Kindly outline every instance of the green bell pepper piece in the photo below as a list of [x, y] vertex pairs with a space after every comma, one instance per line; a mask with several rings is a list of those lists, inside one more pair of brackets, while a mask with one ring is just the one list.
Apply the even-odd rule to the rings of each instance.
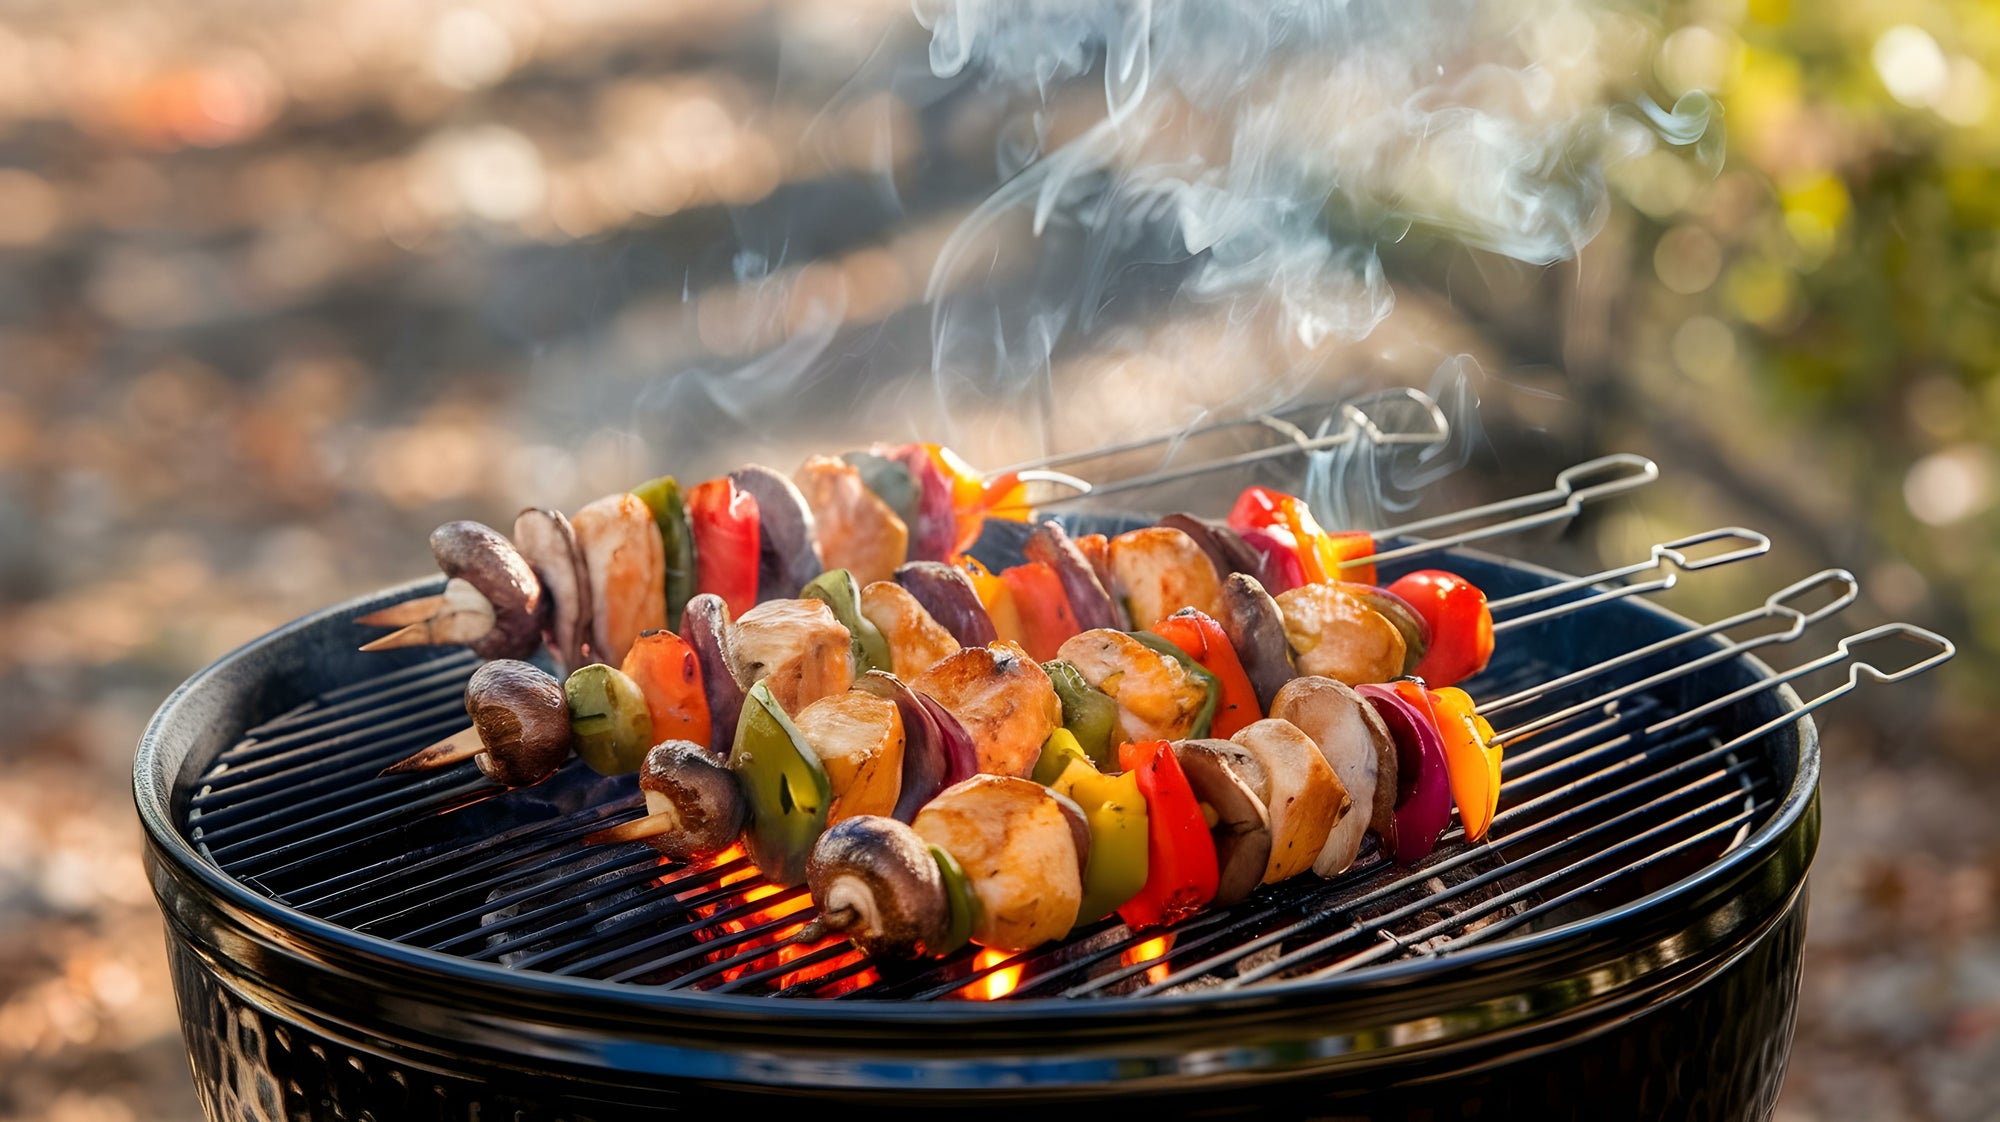
[[1149, 820], [1146, 803], [1139, 790], [1137, 772], [1114, 775], [1102, 775], [1081, 757], [1073, 757], [1052, 788], [1076, 802], [1084, 811], [1092, 843], [1085, 870], [1077, 925], [1103, 919], [1136, 895], [1145, 887], [1149, 872], [1148, 849]]
[[981, 907], [980, 902], [961, 866], [952, 855], [936, 845], [930, 845], [929, 851], [937, 865], [943, 882], [947, 904], [947, 921], [946, 932], [939, 945], [930, 952], [937, 957], [943, 957], [966, 945], [977, 926]]
[[887, 641], [878, 628], [861, 613], [858, 583], [849, 569], [842, 568], [826, 571], [807, 583], [801, 591], [801, 597], [821, 600], [829, 605], [837, 619], [849, 632], [857, 677], [872, 669], [893, 673], [893, 657]]
[[1066, 729], [1058, 728], [1046, 740], [1031, 775], [1032, 781], [1047, 787], [1053, 787], [1071, 760], [1082, 760], [1089, 764], [1089, 759], [1072, 733]]
[[1064, 660], [1052, 660], [1041, 665], [1050, 678], [1061, 703], [1063, 727], [1069, 730], [1097, 770], [1108, 772], [1116, 770], [1117, 702], [1091, 685], [1076, 666]]
[[695, 595], [696, 569], [694, 540], [681, 489], [673, 476], [662, 476], [633, 488], [632, 493], [644, 502], [653, 515], [660, 532], [665, 552], [665, 594], [669, 629], [678, 631], [686, 604]]
[[1127, 633], [1147, 647], [1176, 660], [1188, 674], [1204, 684], [1206, 696], [1193, 727], [1185, 739], [1200, 739], [1208, 736], [1218, 707], [1221, 691], [1220, 679], [1170, 640], [1151, 632], [1142, 631]]
[[827, 825], [832, 796], [830, 782], [815, 752], [761, 680], [747, 691], [727, 767], [741, 783], [749, 815], [743, 838], [750, 857], [771, 883], [790, 886], [805, 882], [807, 861], [814, 845]]
[[634, 680], [616, 668], [599, 663], [578, 668], [566, 679], [564, 690], [576, 752], [590, 768], [604, 776], [637, 772], [653, 743], [650, 711], [643, 692]]

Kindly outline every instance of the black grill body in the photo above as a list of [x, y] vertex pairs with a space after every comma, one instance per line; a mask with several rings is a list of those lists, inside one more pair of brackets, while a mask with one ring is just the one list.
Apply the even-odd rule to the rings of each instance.
[[[1729, 768], [1745, 782], [1743, 826], [1734, 846], [1687, 847], [1673, 863], [1631, 861], [1590, 883], [1571, 909], [1499, 938], [1434, 956], [1406, 950], [1332, 976], [1134, 995], [1115, 985], [1073, 998], [1035, 996], [1033, 973], [1009, 1001], [911, 1000], [908, 985], [824, 1000], [700, 986], [635, 984], [517, 969], [364, 934], [293, 907], [256, 873], [316, 858], [309, 835], [247, 866], [191, 841], [189, 811], [246, 731], [403, 666], [414, 676], [437, 652], [360, 655], [352, 617], [416, 593], [405, 587], [305, 618], [228, 656], [181, 687], [160, 710], [141, 745], [135, 779], [153, 884], [168, 921], [170, 956], [198, 1089], [210, 1118], [641, 1118], [806, 1096], [897, 1112], [1101, 1111], [1106, 1100], [1171, 1117], [1264, 1114], [1386, 1118], [1763, 1118], [1776, 1100], [1796, 1011], [1807, 871], [1818, 839], [1817, 740], [1804, 717], [1749, 745]], [[1620, 601], [1509, 634], [1486, 677], [1505, 682], [1581, 668], [1693, 626], [1642, 602]], [[1760, 661], [1739, 655], [1639, 697], [1655, 714], [1680, 712], [1771, 675]], [[1498, 597], [1557, 581], [1548, 571], [1467, 553], [1440, 560]], [[1701, 730], [1711, 745], [1799, 707], [1782, 686], [1708, 716]], [[478, 842], [477, 818], [505, 800], [458, 805], [441, 779], [446, 820], [463, 819], [465, 845]], [[1673, 656], [1683, 660], [1720, 648], [1705, 638]], [[981, 544], [1002, 556], [1012, 544], [1003, 537]], [[439, 712], [440, 735], [464, 725]], [[1520, 782], [1510, 770], [1502, 812]]]

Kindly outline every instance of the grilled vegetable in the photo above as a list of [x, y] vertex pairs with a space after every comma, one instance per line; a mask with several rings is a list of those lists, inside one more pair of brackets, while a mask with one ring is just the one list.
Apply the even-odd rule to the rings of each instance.
[[750, 858], [772, 883], [793, 886], [805, 880], [807, 862], [814, 844], [826, 827], [832, 800], [831, 784], [814, 751], [765, 683], [759, 681], [748, 689], [728, 766], [740, 782], [748, 809], [748, 824], [742, 836]]
[[923, 839], [956, 858], [980, 905], [971, 941], [1002, 951], [1020, 951], [1063, 936], [1074, 926], [1082, 894], [1077, 855], [1069, 820], [1051, 792], [1027, 780], [999, 775], [977, 775], [942, 792], [915, 817], [912, 827]]
[[882, 454], [906, 467], [919, 488], [914, 519], [906, 519], [910, 536], [908, 551], [912, 560], [947, 561], [956, 552], [958, 532], [950, 483], [922, 444], [906, 444], [881, 450]]
[[911, 683], [916, 691], [934, 700], [960, 721], [974, 742], [981, 772], [1017, 777], [1028, 776], [1048, 735], [1061, 725], [1062, 707], [1047, 674], [1016, 645], [999, 642], [989, 647], [967, 647], [936, 664]]
[[1273, 596], [1308, 584], [1303, 564], [1299, 560], [1297, 540], [1288, 529], [1281, 526], [1271, 526], [1265, 529], [1241, 529], [1238, 536], [1261, 557], [1261, 566], [1255, 576]]
[[361, 647], [368, 651], [434, 644], [463, 643], [483, 658], [527, 658], [538, 646], [549, 609], [541, 584], [529, 562], [504, 536], [478, 522], [456, 521], [443, 524], [432, 533], [430, 542], [435, 560], [447, 578], [446, 593], [404, 602], [356, 620], [365, 626], [396, 626], [396, 631]]
[[588, 566], [568, 518], [559, 511], [531, 507], [520, 512], [514, 524], [512, 538], [517, 549], [529, 563], [541, 585], [548, 613], [544, 628], [544, 638], [562, 668], [571, 669], [583, 665], [592, 617]]
[[664, 560], [663, 589], [669, 628], [679, 631], [687, 602], [695, 595], [697, 574], [694, 539], [681, 490], [674, 476], [662, 476], [635, 487], [632, 493], [644, 503], [653, 517], [661, 539]]
[[578, 668], [564, 683], [572, 734], [579, 757], [601, 775], [615, 775], [638, 771], [654, 738], [647, 700], [639, 686], [619, 669], [600, 663]]
[[1386, 685], [1365, 685], [1356, 690], [1385, 720], [1397, 749], [1398, 775], [1394, 856], [1399, 864], [1413, 864], [1429, 854], [1449, 824], [1450, 802], [1442, 742], [1427, 705], [1419, 706]]
[[995, 641], [998, 635], [966, 571], [940, 562], [916, 561], [901, 565], [894, 573], [895, 582], [908, 591], [934, 620], [952, 634], [959, 644], [966, 647], [983, 646]]
[[1005, 473], [988, 480], [950, 450], [932, 442], [921, 445], [950, 486], [957, 525], [957, 540], [952, 553], [958, 553], [970, 548], [978, 540], [986, 518], [994, 517], [1025, 522], [1029, 513], [1025, 486], [1016, 473]]
[[1065, 729], [1057, 728], [1042, 747], [1030, 777], [1036, 783], [1052, 788], [1072, 760], [1079, 760], [1088, 765], [1090, 761], [1074, 736]]
[[961, 559], [963, 568], [997, 637], [995, 641], [1021, 644], [1024, 633], [1022, 623], [1011, 589], [1004, 580], [993, 574], [974, 558], [966, 557]]
[[1135, 929], [1172, 923], [1194, 913], [1214, 898], [1218, 884], [1217, 854], [1198, 802], [1167, 741], [1121, 744], [1120, 761], [1123, 770], [1134, 774], [1148, 813], [1148, 875], [1143, 889], [1117, 909], [1121, 918]]
[[868, 489], [857, 468], [837, 458], [813, 455], [795, 474], [794, 481], [814, 514], [822, 562], [830, 568], [848, 568], [861, 584], [890, 578], [907, 557], [908, 531], [906, 524], [885, 501]]
[[730, 625], [728, 609], [720, 597], [710, 594], [696, 596], [687, 603], [682, 626], [682, 636], [695, 655], [699, 668], [699, 674], [710, 717], [711, 733], [707, 742], [718, 758], [726, 758], [732, 744], [743, 701], [743, 688], [735, 677], [727, 655], [728, 634]]
[[705, 742], [669, 739], [648, 751], [638, 778], [649, 818], [637, 820], [647, 828], [644, 840], [663, 855], [682, 861], [696, 862], [711, 859], [736, 844], [747, 817], [747, 804], [735, 775], [712, 755]]
[[861, 589], [860, 604], [861, 615], [878, 630], [888, 645], [895, 675], [912, 680], [938, 661], [959, 650], [961, 645], [905, 588], [891, 581], [875, 581]]
[[1348, 868], [1358, 854], [1364, 834], [1371, 829], [1393, 850], [1395, 844], [1398, 753], [1382, 717], [1350, 687], [1325, 677], [1302, 677], [1287, 685], [1273, 704], [1272, 716], [1291, 723], [1313, 740], [1354, 804], [1354, 812], [1337, 820], [1312, 865], [1319, 876], [1332, 876]]
[[947, 903], [947, 919], [944, 933], [934, 953], [939, 956], [947, 955], [965, 946], [983, 917], [980, 901], [962, 867], [948, 852], [934, 844], [927, 848], [937, 868]]
[[1219, 576], [1225, 579], [1231, 574], [1242, 573], [1254, 576], [1262, 570], [1262, 555], [1247, 544], [1238, 533], [1224, 522], [1183, 513], [1173, 513], [1160, 518], [1156, 525], [1179, 530], [1189, 536], [1210, 560]]
[[950, 933], [951, 908], [943, 875], [931, 847], [908, 826], [889, 818], [862, 815], [832, 825], [815, 844], [807, 866], [807, 883], [825, 929], [846, 936], [867, 955], [886, 958], [913, 958], [940, 953]]
[[1299, 673], [1333, 678], [1350, 685], [1387, 682], [1402, 673], [1406, 651], [1404, 639], [1394, 625], [1360, 599], [1329, 584], [1313, 584], [1281, 594], [1277, 600]]
[[1254, 576], [1236, 572], [1223, 581], [1219, 614], [1217, 618], [1255, 691], [1261, 712], [1268, 713], [1278, 691], [1295, 676], [1283, 616], [1274, 600]]
[[1218, 703], [1210, 726], [1210, 735], [1226, 739], [1263, 716], [1254, 688], [1219, 622], [1189, 607], [1154, 625], [1153, 632], [1171, 642], [1214, 677], [1219, 691]]
[[569, 712], [561, 683], [529, 663], [508, 659], [488, 661], [473, 673], [465, 689], [465, 704], [484, 750], [473, 758], [480, 771], [493, 780], [511, 786], [526, 786], [547, 777], [568, 757], [572, 746]]
[[711, 742], [711, 720], [699, 661], [692, 647], [669, 630], [644, 632], [633, 644], [619, 669], [636, 683], [643, 694], [651, 721], [652, 741], [685, 740], [705, 745]]
[[[1335, 828], [1356, 809], [1348, 791], [1313, 739], [1288, 720], [1264, 719], [1241, 730], [1231, 740], [1239, 755], [1233, 766], [1267, 808], [1273, 844], [1262, 877], [1263, 883], [1275, 883], [1310, 870]], [[1369, 807], [1362, 805], [1356, 839], [1365, 825]]]
[[582, 508], [573, 519], [573, 527], [590, 573], [593, 615], [591, 645], [595, 654], [611, 663], [621, 663], [635, 638], [642, 632], [666, 628], [664, 547], [656, 522], [645, 504], [631, 493], [603, 497]]
[[1329, 533], [1320, 526], [1304, 500], [1271, 489], [1252, 486], [1241, 493], [1228, 518], [1228, 524], [1239, 532], [1257, 530], [1276, 535], [1280, 529], [1289, 533], [1307, 584], [1347, 579], [1370, 585], [1376, 583], [1373, 565], [1343, 565], [1350, 559], [1370, 556], [1374, 552], [1372, 536], [1356, 531]]
[[[863, 484], [892, 510], [907, 528], [918, 512], [921, 497], [918, 482], [905, 464], [871, 451], [851, 451], [842, 454], [840, 458], [859, 472]], [[897, 558], [898, 565], [907, 558]]]
[[1047, 566], [1059, 579], [1064, 596], [1073, 617], [1075, 631], [1116, 627], [1120, 621], [1109, 593], [1086, 557], [1057, 522], [1045, 520], [1031, 532], [1024, 548], [1024, 556], [1030, 562]]
[[727, 478], [705, 481], [688, 492], [687, 509], [695, 546], [697, 592], [719, 594], [734, 614], [740, 616], [758, 603], [761, 527], [761, 515], [755, 498]]
[[877, 671], [860, 676], [854, 688], [895, 703], [904, 730], [905, 742], [899, 794], [891, 816], [906, 822], [913, 820], [918, 811], [940, 791], [977, 773], [978, 759], [971, 737], [955, 718], [933, 700], [918, 694], [894, 676]]
[[1273, 850], [1273, 835], [1267, 808], [1243, 769], [1238, 766], [1242, 758], [1234, 744], [1225, 740], [1198, 739], [1176, 742], [1171, 749], [1201, 807], [1213, 813], [1214, 821], [1209, 831], [1218, 871], [1213, 901], [1224, 906], [1245, 899], [1262, 882]]
[[1484, 669], [1494, 649], [1493, 623], [1484, 593], [1466, 579], [1442, 570], [1424, 570], [1408, 574], [1390, 585], [1388, 590], [1406, 601], [1430, 625], [1431, 645], [1412, 672], [1433, 688], [1452, 686]]
[[1212, 617], [1219, 609], [1220, 577], [1205, 553], [1186, 534], [1172, 528], [1146, 527], [1118, 535], [1109, 542], [1109, 561], [1114, 580], [1135, 628], [1147, 629], [1181, 607], [1193, 607]]
[[1090, 923], [1108, 916], [1140, 892], [1147, 882], [1148, 817], [1145, 799], [1139, 791], [1137, 774], [1129, 772], [1117, 775], [1102, 774], [1087, 761], [1070, 756], [1051, 788], [1073, 800], [1084, 812], [1092, 841], [1084, 875], [1077, 924]]
[[1042, 664], [1061, 703], [1063, 728], [1071, 734], [1093, 766], [1103, 772], [1116, 770], [1116, 748], [1119, 718], [1118, 704], [1103, 692], [1091, 686], [1076, 666], [1058, 658]]
[[895, 703], [866, 692], [851, 690], [819, 699], [799, 712], [794, 721], [824, 768], [834, 797], [829, 823], [864, 815], [891, 815], [897, 806], [902, 780], [906, 742], [905, 726]]
[[1485, 836], [1496, 812], [1501, 783], [1502, 748], [1490, 724], [1477, 712], [1470, 697], [1456, 687], [1427, 691], [1444, 745], [1446, 764], [1467, 840], [1477, 842]]
[[1088, 684], [1110, 696], [1118, 706], [1118, 737], [1132, 742], [1179, 739], [1190, 735], [1209, 697], [1205, 683], [1187, 672], [1177, 658], [1152, 649], [1130, 634], [1097, 628], [1069, 640], [1059, 651], [1060, 659], [1074, 665]]
[[791, 480], [769, 467], [753, 464], [730, 473], [729, 480], [755, 500], [759, 519], [757, 600], [797, 597], [804, 585], [823, 570], [816, 539], [816, 526], [810, 507]]
[[892, 670], [893, 658], [889, 645], [880, 631], [862, 612], [859, 587], [850, 571], [843, 569], [833, 569], [819, 575], [806, 584], [801, 594], [802, 598], [820, 600], [828, 605], [839, 622], [849, 633], [851, 655], [856, 673], [865, 673], [871, 670]]
[[801, 709], [820, 698], [846, 690], [853, 682], [850, 636], [825, 602], [811, 598], [768, 601], [737, 617], [729, 629], [725, 651], [736, 681], [747, 689], [753, 683], [764, 682], [779, 705], [790, 711]]
[[1080, 629], [1061, 580], [1053, 569], [1045, 564], [1031, 562], [1004, 570], [999, 576], [1007, 587], [1020, 622], [1022, 646], [1038, 659], [1050, 659], [1063, 642], [1079, 633]]

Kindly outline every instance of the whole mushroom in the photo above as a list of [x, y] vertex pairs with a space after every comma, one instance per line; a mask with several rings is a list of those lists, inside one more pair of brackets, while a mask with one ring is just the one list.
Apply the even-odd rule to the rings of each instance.
[[473, 758], [476, 765], [486, 776], [509, 786], [524, 786], [538, 782], [554, 771], [571, 753], [571, 738], [568, 709], [561, 682], [531, 664], [511, 659], [498, 659], [482, 665], [471, 677], [465, 690], [465, 705], [485, 749]]
[[944, 884], [928, 844], [908, 826], [892, 818], [866, 815], [847, 819], [829, 828], [815, 845], [807, 866], [807, 883], [825, 929], [848, 936], [863, 952], [876, 957], [916, 958], [937, 947], [946, 932], [948, 904]]
[[492, 604], [494, 623], [487, 633], [464, 641], [480, 657], [490, 659], [525, 659], [539, 647], [547, 608], [540, 581], [530, 563], [503, 534], [478, 522], [462, 520], [444, 523], [431, 533], [430, 544], [437, 563], [448, 579], [463, 579]]
[[649, 815], [662, 830], [645, 838], [649, 845], [667, 857], [690, 862], [708, 860], [735, 844], [747, 816], [747, 805], [736, 777], [703, 745], [684, 740], [668, 740], [650, 749], [642, 766], [639, 783]]

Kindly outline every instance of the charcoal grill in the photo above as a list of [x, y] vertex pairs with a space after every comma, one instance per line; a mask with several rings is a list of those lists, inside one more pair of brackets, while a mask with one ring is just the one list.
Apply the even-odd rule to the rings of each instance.
[[[939, 963], [876, 966], [839, 941], [801, 942], [810, 899], [763, 883], [739, 855], [682, 868], [635, 844], [585, 849], [583, 835], [644, 813], [632, 778], [599, 778], [573, 760], [540, 786], [503, 792], [466, 765], [422, 778], [374, 778], [381, 766], [465, 726], [460, 692], [475, 663], [466, 652], [359, 654], [355, 616], [438, 587], [437, 581], [392, 590], [297, 621], [224, 658], [174, 693], [145, 734], [135, 784], [197, 1088], [211, 1118], [647, 1118], [805, 1095], [885, 1111], [1101, 1110], [1104, 1099], [1178, 1117], [1283, 1111], [1345, 1117], [1761, 1117], [1775, 1101], [1795, 1014], [1807, 871], [1817, 842], [1818, 748], [1810, 712], [1869, 677], [1897, 681], [1951, 656], [1948, 641], [1902, 624], [1861, 632], [1780, 675], [1753, 652], [1801, 638], [1855, 597], [1853, 578], [1838, 569], [1815, 575], [1734, 616], [1698, 625], [1639, 599], [1695, 570], [1754, 557], [1769, 544], [1748, 531], [1724, 530], [1658, 546], [1648, 559], [1582, 578], [1420, 541], [1385, 541], [1385, 579], [1422, 558], [1461, 571], [1494, 596], [1502, 638], [1492, 666], [1468, 686], [1511, 743], [1491, 842], [1467, 847], [1456, 831], [1418, 868], [1395, 868], [1378, 852], [1333, 881], [1299, 878], [1164, 930], [1134, 933], [1112, 920], [1017, 957], [969, 949]], [[1863, 644], [1897, 638], [1931, 644], [1930, 653], [1886, 671], [1856, 656]], [[1844, 663], [1847, 681], [1807, 703], [1788, 683]], [[1018, 528], [997, 523], [978, 547], [990, 564], [1018, 551]], [[1120, 530], [1133, 521], [1076, 514], [1072, 530]]]

